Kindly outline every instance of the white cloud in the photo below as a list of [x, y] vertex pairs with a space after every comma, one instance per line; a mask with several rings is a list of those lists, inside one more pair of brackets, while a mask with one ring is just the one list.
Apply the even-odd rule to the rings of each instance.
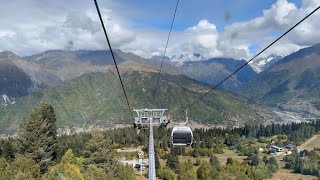
[[[9, 18], [0, 18], [0, 25], [1, 29], [0, 34], [0, 50], [9, 50], [21, 55], [28, 55], [41, 52], [50, 49], [62, 49], [68, 46], [69, 42], [73, 42], [72, 49], [104, 49], [107, 47], [104, 35], [93, 4], [83, 0], [77, 1], [78, 6], [70, 11], [68, 7], [74, 7], [75, 2], [68, 5], [69, 1], [63, 5], [62, 1], [37, 1], [29, 0], [27, 4], [20, 1], [12, 1], [4, 4], [0, 8], [0, 16]], [[122, 21], [120, 17], [113, 13], [111, 9], [107, 9], [101, 8], [104, 20], [113, 45], [120, 48], [125, 44], [135, 40], [135, 33], [128, 28], [123, 26], [125, 20]], [[15, 6], [19, 7], [19, 13], [16, 13], [9, 17], [8, 14], [12, 14], [7, 10]], [[112, 3], [111, 2], [103, 2], [109, 5], [104, 7], [111, 7]], [[55, 7], [53, 8], [45, 9], [49, 7]], [[91, 7], [89, 8], [82, 8], [84, 7]]]
[[[177, 54], [190, 53], [194, 52], [202, 54], [205, 58], [218, 57], [230, 57], [238, 59], [248, 59], [252, 57], [254, 52], [250, 52], [250, 46], [254, 44], [258, 45], [257, 51], [262, 49], [275, 39], [278, 35], [286, 31], [310, 12], [316, 7], [320, 5], [320, 2], [316, 0], [303, 0], [303, 4], [300, 9], [293, 3], [291, 3], [286, 0], [279, 0], [268, 9], [263, 11], [263, 15], [245, 22], [238, 22], [225, 27], [222, 32], [218, 32], [214, 24], [205, 19], [199, 21], [197, 25], [188, 28], [184, 31], [176, 32], [172, 34], [167, 53], [170, 56]], [[320, 31], [316, 30], [320, 28], [318, 21], [319, 13], [317, 13], [298, 26], [296, 30], [293, 31], [269, 49], [264, 55], [277, 54], [286, 55], [306, 46], [310, 46], [320, 42]], [[143, 47], [143, 50], [139, 48], [139, 55], [147, 56], [158, 55], [162, 54], [163, 50], [164, 44], [159, 44], [166, 39], [166, 34], [162, 32], [156, 33], [151, 33], [142, 37], [137, 35], [136, 42], [141, 42], [135, 47], [130, 47], [133, 49], [137, 47]], [[277, 35], [272, 35], [275, 31]], [[139, 45], [144, 43], [144, 47]], [[154, 46], [155, 42], [158, 46]]]
[[[6, 17], [11, 14], [10, 18], [0, 18], [0, 50], [10, 50], [21, 55], [28, 55], [41, 52], [50, 49], [62, 49], [66, 47], [68, 49], [106, 49], [107, 45], [93, 3], [84, 0], [63, 2], [46, 0], [42, 1], [31, 0], [25, 1], [12, 0], [5, 3], [0, 7], [0, 17]], [[253, 55], [249, 48], [254, 44], [261, 49], [273, 40], [277, 36], [272, 36], [272, 33], [284, 32], [320, 4], [319, 0], [302, 0], [302, 5], [300, 9], [293, 3], [291, 3], [286, 0], [278, 0], [268, 9], [264, 10], [261, 16], [244, 22], [237, 22], [227, 26], [220, 33], [217, 29], [215, 24], [205, 19], [200, 20], [197, 24], [181, 31], [173, 31], [171, 37], [167, 51], [167, 55], [171, 56], [176, 54], [187, 53], [199, 53], [206, 58], [217, 57], [232, 57], [238, 59], [248, 59]], [[100, 5], [107, 30], [113, 47], [132, 52], [145, 57], [162, 54], [165, 46], [165, 42], [168, 34], [167, 30], [136, 28], [129, 17], [119, 16], [113, 7], [123, 6], [114, 1], [106, 0]], [[274, 53], [277, 54], [288, 54], [303, 47], [319, 43], [320, 35], [319, 13], [316, 13], [283, 39], [268, 50], [265, 55]], [[10, 9], [16, 7], [20, 4], [19, 13], [12, 14]]]

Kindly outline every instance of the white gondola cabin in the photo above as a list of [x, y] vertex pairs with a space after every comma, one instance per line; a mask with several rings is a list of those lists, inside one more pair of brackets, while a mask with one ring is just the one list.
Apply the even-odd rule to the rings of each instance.
[[177, 126], [179, 127], [175, 127], [172, 129], [171, 138], [171, 142], [174, 148], [175, 147], [190, 147], [192, 145], [193, 141], [193, 134], [191, 128], [186, 126]]

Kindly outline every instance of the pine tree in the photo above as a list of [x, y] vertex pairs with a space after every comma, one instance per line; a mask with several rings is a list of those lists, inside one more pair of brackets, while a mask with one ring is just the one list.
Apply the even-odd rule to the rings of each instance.
[[160, 168], [158, 172], [158, 175], [160, 179], [167, 180], [175, 180], [175, 174], [170, 168], [164, 167], [165, 168]]
[[215, 155], [211, 155], [210, 158], [210, 163], [213, 168], [218, 171], [222, 170], [221, 169], [220, 162], [216, 156]]
[[275, 173], [279, 168], [278, 164], [275, 158], [274, 157], [270, 157], [268, 161], [268, 162], [267, 166], [269, 170], [273, 173]]
[[106, 138], [103, 134], [102, 132], [96, 132], [92, 134], [92, 138], [86, 143], [86, 149], [87, 149], [92, 152], [100, 151], [104, 149], [108, 146], [108, 142]]
[[198, 169], [197, 172], [197, 176], [199, 180], [209, 180], [217, 178], [216, 176], [218, 175], [217, 171], [215, 171], [211, 165], [208, 163], [206, 162], [202, 164], [201, 165]]
[[5, 140], [2, 150], [2, 155], [6, 160], [10, 162], [13, 161], [14, 157], [15, 159], [15, 152], [13, 147], [9, 140], [7, 140], [6, 142]]
[[169, 154], [167, 159], [166, 166], [172, 169], [173, 171], [177, 173], [178, 171], [179, 161], [178, 156], [174, 153], [170, 153], [172, 154]]
[[187, 161], [189, 162], [184, 162], [179, 165], [179, 174], [178, 179], [181, 180], [196, 180], [197, 178], [197, 173], [195, 169], [195, 167], [194, 169], [191, 161]]
[[32, 157], [40, 166], [41, 171], [45, 171], [50, 164], [55, 160], [56, 156], [57, 133], [56, 122], [56, 118], [53, 107], [47, 104], [43, 104], [39, 107], [34, 109], [28, 117], [27, 117], [22, 125], [20, 134], [19, 135], [19, 153]]
[[109, 171], [112, 170], [115, 165], [116, 167], [117, 162], [115, 158], [115, 151], [108, 146], [110, 143], [107, 139], [102, 132], [97, 132], [93, 133], [92, 138], [85, 144], [86, 149], [90, 151], [90, 157], [85, 160], [84, 164], [86, 165], [91, 164], [95, 164], [102, 168], [110, 173], [113, 173]]

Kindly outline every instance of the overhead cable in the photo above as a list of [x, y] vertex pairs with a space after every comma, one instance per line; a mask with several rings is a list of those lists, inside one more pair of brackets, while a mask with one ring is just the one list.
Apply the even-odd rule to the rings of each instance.
[[116, 69], [121, 85], [123, 91], [127, 104], [129, 111], [131, 115], [131, 118], [134, 120], [131, 107], [130, 106], [128, 99], [127, 94], [124, 87], [123, 83], [116, 60], [111, 46], [110, 40], [109, 40], [107, 32], [101, 15], [100, 10], [98, 5], [97, 0], [94, 0], [97, 12], [103, 29], [103, 31], [109, 47]]
[[308, 18], [313, 14], [320, 9], [320, 6], [319, 6], [316, 8], [310, 13], [302, 19], [289, 29], [285, 32], [279, 37], [272, 42], [262, 50], [251, 58], [251, 59], [244, 64], [228, 76], [219, 83], [216, 85], [211, 89], [201, 96], [196, 100], [192, 103], [188, 105], [186, 109], [190, 109], [191, 107], [202, 99], [215, 89], [218, 87], [227, 80], [240, 70], [247, 65], [257, 57], [260, 55], [269, 48], [286, 35], [300, 24]]

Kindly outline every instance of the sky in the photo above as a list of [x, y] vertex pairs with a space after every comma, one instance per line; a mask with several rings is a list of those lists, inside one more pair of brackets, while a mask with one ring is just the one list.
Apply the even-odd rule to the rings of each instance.
[[[320, 0], [201, 0], [180, 0], [171, 38], [168, 45], [167, 56], [177, 55], [187, 53], [199, 53], [206, 58], [219, 57], [229, 57], [237, 59], [248, 59], [271, 42], [313, 10], [320, 5]], [[66, 1], [60, 0], [26, 0], [22, 1], [16, 0], [11, 0], [2, 3], [0, 9], [0, 51], [9, 50], [21, 56], [26, 56], [54, 49], [76, 50], [83, 49], [97, 50], [108, 49], [96, 11], [93, 0], [70, 0]], [[98, 0], [110, 39], [112, 47], [127, 52], [132, 52], [146, 58], [156, 55], [162, 55], [168, 34], [175, 6], [177, 0]], [[261, 56], [267, 56], [271, 54], [286, 55], [305, 47], [320, 43], [320, 24], [318, 20], [320, 16], [320, 12], [317, 12], [284, 38], [269, 49]]]

